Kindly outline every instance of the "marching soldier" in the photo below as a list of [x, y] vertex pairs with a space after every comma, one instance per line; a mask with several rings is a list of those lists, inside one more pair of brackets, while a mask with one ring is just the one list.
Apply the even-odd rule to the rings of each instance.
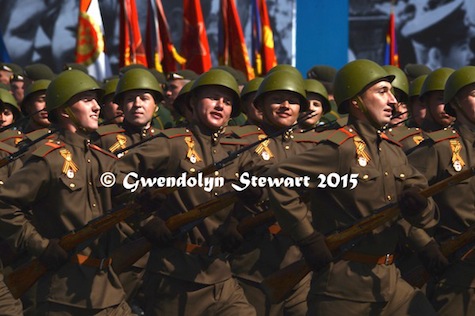
[[262, 114], [255, 106], [253, 101], [258, 89], [264, 78], [256, 77], [245, 84], [240, 94], [241, 100], [241, 109], [243, 113], [247, 116], [247, 122], [243, 125], [253, 125], [260, 126], [263, 119]]
[[0, 142], [4, 142], [11, 146], [15, 146], [22, 140], [24, 136], [17, 126], [11, 126], [15, 121], [19, 120], [22, 116], [21, 111], [16, 101], [12, 95], [8, 90], [2, 89], [0, 87], [0, 128], [5, 128], [10, 125], [10, 127], [0, 133]]
[[104, 87], [104, 94], [103, 98], [101, 102], [101, 116], [105, 125], [115, 124], [120, 126], [123, 122], [124, 118], [123, 112], [120, 108], [118, 104], [114, 100], [114, 96], [117, 85], [119, 81], [119, 77], [114, 77], [105, 80]]
[[[417, 170], [410, 166], [403, 151], [379, 130], [390, 121], [393, 108], [397, 101], [391, 91], [391, 82], [395, 76], [388, 75], [382, 67], [369, 60], [357, 60], [347, 64], [338, 71], [335, 81], [335, 97], [340, 113], [349, 113], [348, 126], [338, 130], [314, 148], [275, 165], [266, 175], [276, 178], [287, 177], [308, 176], [311, 180], [310, 208], [306, 205], [299, 195], [300, 189], [284, 186], [269, 188], [271, 205], [283, 230], [295, 240], [308, 264], [314, 272], [308, 300], [309, 315], [332, 315], [336, 314], [355, 315], [376, 314], [380, 315], [409, 314], [431, 315], [435, 313], [424, 295], [410, 286], [400, 278], [398, 269], [393, 265], [393, 256], [398, 237], [398, 229], [394, 219], [358, 241], [350, 251], [345, 251], [337, 260], [325, 242], [325, 235], [350, 226], [358, 219], [369, 215], [391, 203], [398, 201], [402, 214], [411, 224], [425, 228], [433, 227], [436, 223], [434, 219], [435, 205], [432, 200], [421, 196], [418, 191], [427, 186], [427, 182]], [[307, 216], [310, 211], [312, 220]]]
[[309, 102], [309, 115], [310, 117], [306, 120], [299, 124], [302, 130], [306, 130], [314, 128], [321, 124], [321, 120], [323, 116], [331, 110], [330, 103], [328, 99], [328, 94], [323, 84], [316, 80], [312, 79], [305, 79], [305, 87], [307, 98]]
[[420, 93], [422, 86], [424, 82], [428, 75], [421, 75], [413, 80], [410, 84], [409, 89], [409, 93], [408, 108], [410, 112], [410, 120], [408, 126], [412, 127], [416, 127], [420, 128], [424, 119], [426, 115], [426, 109], [421, 100], [420, 99]]
[[[229, 190], [227, 185], [223, 187], [215, 187], [208, 191], [198, 187], [188, 187], [180, 188], [169, 195], [165, 201], [158, 205], [159, 211], [142, 223], [141, 231], [154, 245], [151, 251], [143, 287], [147, 303], [145, 315], [255, 315], [255, 310], [248, 302], [239, 284], [232, 276], [229, 264], [224, 258], [213, 253], [209, 248], [214, 242], [214, 232], [223, 222], [229, 212], [229, 208], [224, 209], [213, 215], [206, 218], [196, 226], [178, 236], [176, 242], [171, 243], [171, 232], [163, 222], [172, 215], [182, 213]], [[238, 143], [234, 140], [224, 139], [226, 125], [231, 116], [239, 115], [239, 93], [236, 81], [231, 75], [222, 70], [214, 69], [203, 74], [196, 79], [189, 93], [189, 103], [192, 108], [193, 118], [189, 127], [169, 129], [161, 131], [162, 135], [147, 142], [123, 156], [119, 161], [118, 166], [122, 174], [132, 171], [142, 176], [178, 176], [185, 173], [195, 177], [201, 169], [228, 156], [228, 152], [235, 150]], [[232, 163], [210, 176], [222, 177], [226, 180], [234, 179], [238, 170], [236, 163]]]
[[[63, 235], [80, 228], [112, 207], [110, 188], [103, 187], [99, 179], [100, 175], [107, 171], [114, 171], [115, 161], [114, 157], [90, 142], [89, 135], [97, 129], [100, 109], [97, 101], [100, 97], [101, 91], [95, 80], [82, 72], [75, 70], [71, 70], [62, 73], [49, 84], [46, 94], [46, 101], [49, 119], [62, 129], [56, 140], [46, 143], [35, 151], [22, 168], [13, 174], [0, 189], [0, 227], [1, 237], [7, 239], [11, 245], [38, 258], [48, 271], [38, 282], [36, 315], [80, 315], [103, 314], [131, 315], [130, 309], [124, 299], [125, 295], [118, 277], [111, 268], [110, 252], [119, 245], [121, 236], [116, 228], [112, 229], [97, 239], [89, 242], [73, 254], [66, 252], [59, 244], [59, 240]], [[32, 217], [27, 219], [22, 212], [26, 209], [31, 209]]]
[[[446, 111], [457, 118], [453, 129], [448, 130], [438, 138], [428, 138], [415, 149], [408, 157], [409, 161], [422, 172], [431, 184], [474, 166], [475, 156], [474, 146], [475, 138], [475, 66], [465, 66], [452, 73], [446, 82], [443, 101], [446, 105]], [[458, 249], [452, 249], [454, 255], [449, 257], [452, 263], [449, 267], [447, 259], [440, 251], [436, 242], [432, 241], [432, 256], [428, 257], [425, 265], [435, 278], [436, 284], [431, 290], [428, 286], [428, 296], [433, 305], [440, 315], [470, 315], [475, 313], [475, 308], [472, 303], [474, 299], [475, 279], [475, 260], [474, 243], [469, 243]], [[475, 177], [448, 188], [433, 197], [440, 209], [440, 220], [434, 234], [435, 240], [439, 243], [456, 238], [469, 229], [473, 228], [475, 209]]]
[[[224, 250], [232, 252], [231, 266], [234, 274], [239, 281], [249, 301], [256, 309], [258, 315], [304, 315], [308, 312], [306, 300], [310, 284], [310, 275], [292, 289], [292, 294], [285, 298], [284, 302], [273, 304], [260, 288], [260, 283], [269, 275], [288, 265], [300, 260], [302, 255], [292, 240], [286, 235], [282, 233], [279, 225], [273, 220], [263, 223], [244, 236], [238, 231], [239, 222], [244, 219], [263, 212], [268, 211], [268, 205], [250, 206], [238, 202], [233, 213], [222, 227], [222, 242]], [[303, 78], [299, 73], [280, 70], [267, 75], [259, 86], [253, 102], [263, 116], [261, 127], [264, 133], [251, 137], [261, 139], [271, 135], [281, 130], [286, 130], [282, 134], [265, 141], [249, 152], [242, 159], [242, 169], [253, 174], [257, 175], [267, 168], [285, 159], [302, 153], [316, 142], [316, 132], [294, 133], [292, 128], [299, 118], [299, 114], [305, 115], [309, 109], [309, 104]]]

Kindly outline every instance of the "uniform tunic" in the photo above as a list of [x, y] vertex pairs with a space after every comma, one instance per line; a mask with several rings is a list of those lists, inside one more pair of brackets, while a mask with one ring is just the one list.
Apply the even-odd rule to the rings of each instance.
[[[310, 195], [310, 209], [302, 202], [296, 189], [282, 186], [270, 189], [271, 202], [280, 225], [294, 240], [298, 241], [308, 236], [315, 230], [327, 235], [350, 226], [357, 220], [370, 215], [380, 208], [397, 201], [397, 197], [403, 190], [414, 186], [422, 189], [428, 185], [425, 178], [413, 167], [408, 162], [404, 153], [398, 145], [392, 142], [368, 123], [354, 120], [350, 117], [349, 125], [339, 130], [314, 148], [276, 165], [267, 174], [274, 177], [292, 177], [306, 175], [311, 178], [313, 190]], [[339, 259], [314, 277], [310, 292], [313, 297], [324, 297], [347, 304], [351, 301], [355, 302], [374, 303], [391, 301], [405, 282], [400, 279], [398, 270], [394, 265], [370, 264]], [[355, 253], [379, 257], [394, 253], [395, 247], [398, 240], [398, 228], [394, 224], [397, 219], [381, 226], [365, 237], [351, 250]], [[434, 215], [435, 207], [433, 201], [429, 199], [428, 207], [418, 216], [407, 219], [414, 225], [427, 228], [435, 225]], [[351, 178], [357, 179], [356, 187], [352, 188]], [[312, 212], [312, 222], [308, 218], [308, 211]], [[414, 292], [410, 289], [409, 297]], [[318, 311], [326, 314], [324, 309]], [[399, 299], [407, 300], [408, 296]], [[348, 176], [347, 181], [341, 179]]]
[[[454, 131], [449, 129], [444, 132], [445, 136], [440, 133], [438, 138], [429, 138], [424, 142], [412, 153], [408, 157], [409, 161], [426, 176], [430, 185], [474, 166], [475, 162], [475, 132], [456, 122]], [[456, 253], [456, 260], [438, 281], [433, 293], [428, 293], [435, 307], [441, 315], [469, 315], [475, 313], [475, 256], [473, 255], [474, 243], [464, 247]], [[439, 243], [459, 235], [475, 224], [475, 178], [473, 177], [446, 189], [433, 197], [440, 209], [440, 220], [435, 232], [434, 237]], [[466, 254], [464, 261], [459, 259]], [[459, 167], [455, 161], [459, 161]]]
[[[64, 131], [57, 140], [47, 143], [35, 151], [30, 159], [26, 161], [24, 167], [10, 177], [0, 189], [0, 230], [2, 238], [6, 238], [20, 251], [25, 250], [38, 257], [47, 247], [48, 239], [60, 238], [73, 230], [80, 228], [112, 207], [110, 189], [102, 186], [99, 178], [101, 174], [107, 171], [113, 171], [115, 159], [109, 154], [94, 145], [91, 145], [89, 140], [75, 133]], [[75, 263], [72, 259], [58, 270], [49, 272], [38, 281], [38, 302], [50, 302], [85, 309], [103, 309], [123, 303], [124, 293], [122, 287], [114, 271], [108, 266], [101, 268], [92, 265]], [[118, 229], [112, 229], [86, 245], [77, 251], [81, 255], [97, 259], [107, 259], [120, 242]], [[21, 209], [32, 209], [32, 218], [28, 221]], [[68, 161], [73, 162], [75, 167], [64, 168]]]

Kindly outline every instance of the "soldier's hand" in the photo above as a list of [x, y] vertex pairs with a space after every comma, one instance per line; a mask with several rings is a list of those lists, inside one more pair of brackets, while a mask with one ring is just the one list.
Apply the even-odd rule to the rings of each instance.
[[140, 230], [144, 237], [146, 238], [153, 244], [160, 247], [163, 247], [171, 245], [173, 237], [172, 233], [166, 225], [165, 221], [164, 221], [158, 217], [154, 216], [151, 220], [146, 223]]
[[142, 210], [149, 212], [157, 211], [159, 208], [162, 202], [166, 200], [167, 196], [164, 194], [158, 193], [154, 193], [154, 191], [152, 190], [142, 190], [136, 197], [135, 199], [137, 203], [138, 203], [142, 206]]
[[232, 216], [228, 216], [224, 223], [218, 228], [217, 233], [220, 239], [221, 243], [221, 248], [224, 252], [231, 253], [237, 250], [241, 245], [243, 241], [243, 236], [239, 232], [237, 228], [239, 223], [239, 222], [236, 218]]
[[403, 217], [413, 217], [418, 215], [426, 209], [428, 205], [428, 201], [426, 197], [422, 196], [419, 189], [414, 187], [405, 190], [399, 195], [398, 200], [399, 206]]
[[41, 263], [49, 270], [57, 270], [69, 260], [69, 256], [68, 252], [63, 249], [59, 244], [59, 239], [50, 239], [48, 244], [46, 248], [43, 252], [38, 258]]
[[431, 275], [438, 276], [444, 273], [448, 266], [449, 266], [449, 262], [447, 258], [443, 255], [438, 244], [432, 239], [418, 254], [419, 259], [425, 268]]
[[249, 205], [253, 205], [258, 203], [262, 198], [264, 194], [264, 192], [262, 188], [256, 187], [248, 187], [248, 188], [244, 190], [237, 193], [239, 198], [242, 203]]
[[309, 236], [301, 240], [297, 243], [305, 259], [313, 271], [317, 272], [326, 267], [329, 263], [333, 261], [333, 256], [331, 252], [328, 248], [325, 242], [325, 236], [320, 233], [315, 231]]

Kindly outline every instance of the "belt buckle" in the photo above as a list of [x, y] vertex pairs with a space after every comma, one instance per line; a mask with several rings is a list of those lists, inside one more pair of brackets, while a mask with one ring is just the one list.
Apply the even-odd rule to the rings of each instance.
[[384, 264], [386, 265], [390, 265], [390, 263], [391, 253], [390, 255], [389, 253], [385, 255], [385, 260]]

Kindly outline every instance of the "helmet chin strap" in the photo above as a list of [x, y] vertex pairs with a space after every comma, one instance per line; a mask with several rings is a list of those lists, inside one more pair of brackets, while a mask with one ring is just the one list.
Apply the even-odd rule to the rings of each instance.
[[363, 101], [360, 95], [358, 95], [356, 101], [361, 111], [365, 116], [367, 118], [371, 125], [377, 129], [380, 129], [382, 126], [376, 122], [368, 110]]
[[78, 120], [74, 114], [71, 109], [71, 107], [66, 107], [64, 110], [71, 120], [73, 124], [76, 128], [78, 130], [86, 134], [88, 134], [88, 131], [82, 126], [80, 124]]

